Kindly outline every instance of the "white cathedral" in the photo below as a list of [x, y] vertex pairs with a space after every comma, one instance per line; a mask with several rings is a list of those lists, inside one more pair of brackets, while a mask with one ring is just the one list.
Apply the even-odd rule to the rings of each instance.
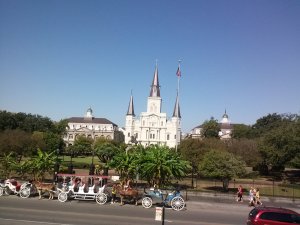
[[[147, 112], [141, 112], [140, 116], [136, 118], [134, 111], [134, 106], [133, 97], [131, 93], [128, 109], [126, 116], [126, 121], [124, 133], [125, 139], [125, 144], [140, 144], [144, 146], [155, 145], [163, 145], [167, 146], [171, 148], [177, 148], [180, 142], [181, 138], [181, 116], [180, 112], [178, 91], [177, 89], [177, 94], [173, 113], [172, 117], [168, 119], [167, 114], [161, 111], [162, 105], [162, 99], [160, 95], [160, 90], [158, 74], [158, 68], [156, 64], [153, 80], [150, 90], [150, 93], [147, 102]], [[179, 80], [180, 74], [178, 78]]]

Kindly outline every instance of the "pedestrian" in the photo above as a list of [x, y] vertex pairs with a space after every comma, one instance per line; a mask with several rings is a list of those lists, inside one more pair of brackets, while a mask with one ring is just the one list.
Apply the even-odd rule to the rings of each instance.
[[243, 190], [242, 185], [239, 185], [237, 193], [237, 201], [239, 202], [243, 202]]
[[116, 184], [113, 184], [111, 192], [112, 193], [112, 197], [111, 204], [114, 204], [116, 200], [116, 193], [117, 189]]
[[249, 206], [255, 206], [255, 192], [253, 187], [251, 187], [249, 191]]
[[256, 192], [255, 196], [256, 204], [258, 205], [262, 205], [262, 203], [260, 199], [260, 195], [259, 188], [256, 188]]

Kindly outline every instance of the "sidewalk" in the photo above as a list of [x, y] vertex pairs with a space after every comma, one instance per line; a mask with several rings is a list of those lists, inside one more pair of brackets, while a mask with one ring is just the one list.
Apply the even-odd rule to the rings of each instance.
[[[198, 203], [225, 203], [228, 208], [228, 204], [235, 205], [243, 205], [248, 206], [249, 203], [247, 195], [244, 195], [244, 201], [242, 202], [236, 202], [236, 197], [238, 196], [231, 194], [216, 193], [198, 192], [189, 192], [182, 191], [184, 192], [181, 192], [185, 200], [189, 203], [197, 204]], [[282, 207], [300, 210], [300, 199], [294, 199], [294, 202], [292, 198], [272, 197], [268, 197], [262, 196], [261, 199], [263, 205], [267, 206], [271, 206]]]

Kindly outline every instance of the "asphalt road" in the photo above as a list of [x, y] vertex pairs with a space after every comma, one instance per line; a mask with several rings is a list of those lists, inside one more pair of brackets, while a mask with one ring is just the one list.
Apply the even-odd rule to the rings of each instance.
[[[119, 206], [119, 204], [112, 204], [99, 205], [93, 201], [80, 201], [74, 200], [62, 203], [57, 200], [52, 200], [44, 199], [40, 200], [36, 197], [34, 198], [22, 199], [16, 196], [2, 196], [0, 199], [0, 225], [55, 225], [59, 224], [64, 225], [92, 225], [96, 224], [107, 225], [133, 225], [140, 224], [144, 225], [153, 224], [162, 224], [162, 221], [155, 221], [155, 207], [148, 209], [144, 209], [140, 204], [139, 206], [129, 205]], [[170, 209], [166, 209], [165, 218], [165, 225], [241, 225], [246, 224], [247, 216], [251, 208], [244, 204], [233, 203], [231, 204], [226, 203], [204, 202], [198, 201], [196, 202], [188, 201], [186, 210], [177, 212]]]

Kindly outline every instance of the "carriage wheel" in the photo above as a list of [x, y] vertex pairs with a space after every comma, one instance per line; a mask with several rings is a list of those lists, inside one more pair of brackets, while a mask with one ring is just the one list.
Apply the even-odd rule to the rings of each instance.
[[60, 192], [58, 196], [58, 200], [61, 202], [66, 202], [68, 198], [68, 194], [65, 192]]
[[107, 201], [107, 195], [104, 193], [99, 193], [96, 197], [96, 202], [101, 205], [105, 204]]
[[12, 193], [12, 192], [8, 187], [4, 187], [3, 191], [4, 189], [4, 194], [7, 195], [13, 194]]
[[4, 193], [4, 188], [0, 187], [0, 195], [1, 197]]
[[152, 199], [149, 197], [144, 197], [142, 200], [142, 204], [144, 208], [151, 208], [152, 206]]
[[183, 209], [185, 205], [185, 203], [182, 197], [174, 197], [171, 201], [171, 206], [173, 210], [179, 211]]
[[30, 195], [30, 188], [28, 187], [24, 187], [26, 188], [22, 188], [19, 193], [20, 193], [20, 197], [23, 198], [28, 198]]

